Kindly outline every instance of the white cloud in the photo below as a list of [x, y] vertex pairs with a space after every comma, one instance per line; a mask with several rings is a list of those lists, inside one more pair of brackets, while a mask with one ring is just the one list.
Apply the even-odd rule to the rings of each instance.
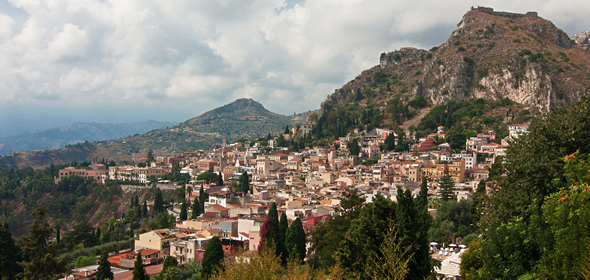
[[[101, 106], [129, 108], [125, 110], [110, 110], [113, 119], [124, 121], [142, 118], [182, 121], [240, 97], [253, 97], [275, 112], [290, 114], [294, 111], [304, 111], [317, 108], [326, 96], [364, 70], [377, 64], [380, 53], [408, 46], [428, 48], [443, 43], [470, 6], [483, 5], [514, 12], [538, 11], [540, 16], [552, 21], [570, 33], [590, 29], [590, 18], [583, 12], [590, 9], [590, 1], [527, 0], [523, 1], [489, 1], [481, 3], [465, 0], [454, 1], [348, 0], [251, 0], [192, 1], [140, 0], [121, 1], [111, 0], [0, 0], [9, 2], [14, 8], [0, 13], [0, 97], [35, 112], [40, 110], [34, 106], [44, 106], [44, 112], [59, 114], [64, 111], [59, 108], [87, 106], [88, 113], [100, 115]], [[94, 104], [86, 103], [90, 95], [95, 100]]]
[[6, 38], [9, 38], [12, 34], [12, 29], [14, 28], [15, 22], [13, 18], [4, 14], [0, 14], [0, 40], [2, 40]]

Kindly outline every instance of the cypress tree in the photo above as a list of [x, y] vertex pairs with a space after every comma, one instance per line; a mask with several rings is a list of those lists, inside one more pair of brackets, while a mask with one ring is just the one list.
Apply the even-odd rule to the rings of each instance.
[[142, 209], [142, 216], [147, 218], [148, 211], [147, 210], [147, 201], [144, 200], [144, 203]]
[[279, 223], [278, 230], [276, 236], [276, 255], [280, 257], [283, 264], [286, 264], [286, 260], [288, 259], [288, 253], [286, 249], [285, 243], [286, 239], [286, 234], [289, 227], [287, 218], [285, 213], [283, 212], [281, 215]]
[[191, 219], [196, 219], [201, 213], [200, 203], [198, 199], [195, 197], [193, 201], [192, 207], [191, 208], [192, 212], [191, 215]]
[[104, 250], [101, 254], [101, 259], [100, 257], [99, 265], [96, 272], [96, 280], [114, 279], [114, 275], [112, 271], [111, 270], [110, 262], [108, 260], [108, 253]]
[[289, 228], [288, 227], [285, 244], [286, 248], [289, 253], [289, 261], [297, 261], [301, 262], [305, 258], [306, 252], [306, 238], [301, 221], [298, 217]]
[[187, 220], [187, 208], [186, 201], [183, 201], [181, 205], [180, 220]]
[[221, 172], [221, 170], [218, 175], [217, 186], [223, 186], [224, 184], [223, 178]]
[[164, 210], [163, 205], [163, 199], [161, 190], [158, 188], [156, 188], [156, 192], [154, 202], [154, 208], [158, 213], [163, 211]]
[[133, 277], [132, 280], [149, 280], [149, 277], [146, 272], [144, 268], [143, 263], [141, 257], [141, 252], [138, 252], [137, 255], [134, 265], [133, 274], [132, 272]]
[[201, 276], [206, 280], [216, 269], [222, 265], [222, 261], [224, 256], [223, 248], [222, 247], [221, 241], [218, 236], [214, 236], [207, 245], [205, 252], [203, 256], [202, 263]]
[[273, 202], [270, 209], [268, 214], [269, 218], [270, 228], [272, 232], [272, 235], [268, 237], [272, 239], [274, 240], [276, 236], [277, 231], [278, 231], [279, 224], [277, 207], [275, 202]]

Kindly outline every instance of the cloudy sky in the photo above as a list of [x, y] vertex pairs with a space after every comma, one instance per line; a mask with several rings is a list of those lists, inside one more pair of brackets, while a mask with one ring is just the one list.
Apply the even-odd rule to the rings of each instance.
[[116, 123], [149, 120], [182, 121], [241, 97], [249, 97], [260, 102], [269, 110], [284, 114], [317, 109], [326, 96], [365, 69], [377, 64], [380, 53], [408, 46], [427, 48], [443, 43], [469, 7], [480, 5], [513, 12], [538, 11], [540, 16], [550, 20], [570, 34], [590, 29], [590, 1], [538, 0], [523, 1], [505, 0], [496, 1], [354, 0], [42, 0], [0, 0], [0, 134], [66, 124], [77, 121], [88, 121]]

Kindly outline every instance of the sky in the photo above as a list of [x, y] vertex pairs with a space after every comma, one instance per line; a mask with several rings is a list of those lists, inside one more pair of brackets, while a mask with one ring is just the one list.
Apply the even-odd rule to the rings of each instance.
[[488, 6], [497, 10], [523, 13], [534, 10], [570, 35], [590, 29], [590, 1], [546, 0], [451, 1], [429, 0], [402, 1], [398, 0], [174, 0], [0, 0], [0, 135], [68, 124], [77, 121], [90, 121], [104, 123], [119, 123], [152, 120], [181, 122], [240, 98], [252, 98], [274, 112], [288, 115], [317, 109], [327, 96], [366, 69], [378, 64], [380, 54], [404, 47], [430, 48], [445, 42], [458, 23], [471, 6]]

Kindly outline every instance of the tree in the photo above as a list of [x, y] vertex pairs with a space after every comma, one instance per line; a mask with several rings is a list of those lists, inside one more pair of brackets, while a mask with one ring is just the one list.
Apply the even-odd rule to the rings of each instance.
[[146, 218], [147, 218], [148, 211], [147, 208], [147, 201], [144, 200], [144, 203], [142, 209], [142, 216]]
[[158, 213], [164, 211], [163, 203], [163, 199], [161, 190], [158, 188], [156, 188], [155, 191], [154, 206], [154, 210]]
[[195, 197], [193, 201], [192, 207], [191, 208], [192, 212], [191, 215], [191, 219], [195, 219], [199, 216], [201, 215], [201, 211], [200, 204], [199, 200]]
[[162, 270], [160, 274], [161, 276], [166, 273], [167, 270], [173, 268], [177, 268], [178, 263], [176, 259], [175, 258], [171, 256], [167, 256], [163, 264]]
[[101, 257], [99, 261], [99, 265], [96, 272], [96, 280], [114, 279], [114, 275], [112, 271], [111, 270], [110, 262], [108, 260], [108, 254], [105, 250], [101, 253]]
[[285, 246], [289, 254], [289, 260], [296, 262], [302, 262], [306, 255], [306, 238], [301, 221], [298, 217], [288, 229], [286, 235]]
[[181, 205], [180, 218], [179, 216], [180, 220], [187, 220], [187, 208], [186, 201], [183, 201]]
[[154, 161], [154, 155], [152, 150], [150, 148], [147, 153], [147, 160], [150, 161]]
[[447, 201], [452, 199], [456, 200], [456, 196], [454, 190], [454, 184], [450, 176], [449, 175], [445, 175], [441, 180], [438, 187], [441, 198], [443, 201]]
[[286, 240], [286, 234], [289, 227], [288, 221], [286, 215], [287, 214], [283, 212], [281, 215], [279, 223], [278, 230], [276, 236], [276, 254], [278, 258], [279, 256], [283, 264], [286, 264], [286, 261], [288, 257], [288, 252], [285, 244]]
[[31, 213], [36, 217], [30, 228], [30, 237], [23, 237], [21, 241], [23, 254], [29, 261], [19, 262], [23, 268], [23, 272], [18, 276], [27, 279], [53, 279], [55, 275], [65, 272], [65, 266], [66, 260], [63, 258], [59, 258], [59, 248], [57, 242], [49, 242], [54, 230], [49, 224], [45, 218], [47, 209], [43, 204]]
[[284, 134], [289, 134], [290, 132], [288, 124], [287, 126], [286, 124]]
[[204, 209], [204, 205], [205, 201], [208, 201], [209, 196], [207, 192], [204, 191], [203, 186], [202, 184], [201, 187], [199, 191], [199, 199], [198, 199], [201, 205], [201, 211], [205, 210]]
[[350, 154], [354, 156], [358, 156], [360, 152], [360, 148], [358, 144], [358, 139], [354, 138], [356, 139], [353, 139], [349, 146]]
[[[213, 172], [206, 172], [199, 174], [196, 179], [199, 180], [204, 180], [208, 183], [213, 183], [213, 182], [217, 183], [218, 181], [218, 175]], [[223, 186], [223, 183], [222, 184]]]
[[63, 223], [61, 219], [56, 219], [55, 221], [54, 219], [53, 225], [55, 229], [56, 233], [56, 242], [59, 243], [60, 243], [61, 239], [61, 227]]
[[11, 280], [15, 279], [16, 275], [22, 270], [18, 263], [21, 259], [21, 253], [19, 248], [17, 247], [10, 231], [7, 223], [3, 224], [5, 225], [0, 225], [0, 278], [4, 279], [4, 277]]
[[217, 269], [221, 267], [223, 258], [224, 258], [224, 254], [222, 246], [221, 241], [218, 236], [214, 236], [208, 243], [204, 253], [202, 261], [202, 266], [201, 275], [205, 280], [214, 273]]
[[143, 263], [141, 255], [141, 252], [138, 252], [134, 264], [134, 268], [132, 273], [133, 277], [132, 280], [149, 280], [149, 277], [146, 272]]
[[249, 177], [246, 171], [245, 171], [240, 175], [239, 179], [238, 190], [239, 191], [246, 193], [250, 190], [249, 179]]
[[217, 186], [222, 186], [224, 185], [224, 181], [221, 173], [221, 170], [218, 175], [217, 182]]

